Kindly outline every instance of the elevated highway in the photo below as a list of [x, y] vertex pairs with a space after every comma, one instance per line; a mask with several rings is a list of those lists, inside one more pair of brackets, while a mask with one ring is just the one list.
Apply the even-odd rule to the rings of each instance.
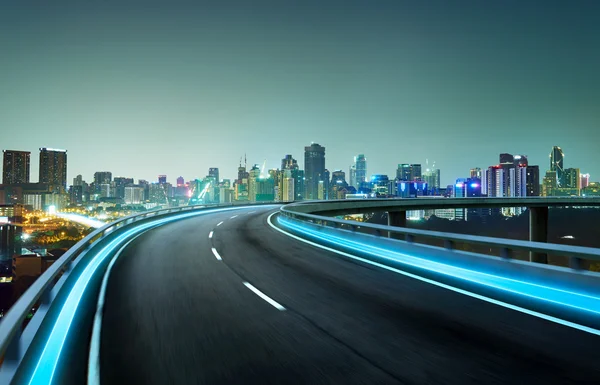
[[[591, 384], [600, 382], [600, 365], [595, 354], [600, 338], [600, 275], [583, 271], [472, 254], [415, 244], [408, 236], [457, 237], [451, 234], [411, 234], [411, 229], [381, 227], [381, 236], [362, 234], [345, 221], [316, 215], [325, 212], [305, 209], [313, 202], [289, 206], [269, 205], [194, 208], [153, 213], [149, 216], [130, 218], [98, 230], [77, 253], [56, 266], [67, 269], [55, 286], [43, 276], [0, 323], [0, 346], [5, 357], [0, 373], [2, 383], [106, 384], [273, 383], [523, 384]], [[551, 253], [559, 245], [472, 238], [473, 242], [502, 242], [506, 248], [531, 247], [539, 252]], [[40, 303], [40, 309], [23, 333], [16, 325], [22, 311], [32, 303]], [[576, 258], [600, 258], [598, 249], [572, 248]], [[408, 238], [401, 240], [386, 237], [388, 233], [397, 231]]]

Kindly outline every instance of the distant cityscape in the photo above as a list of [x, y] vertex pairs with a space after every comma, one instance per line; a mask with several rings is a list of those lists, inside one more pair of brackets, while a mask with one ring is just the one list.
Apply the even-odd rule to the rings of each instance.
[[[268, 201], [287, 202], [297, 200], [400, 197], [413, 198], [428, 196], [462, 197], [591, 196], [599, 194], [599, 183], [590, 182], [590, 175], [581, 173], [579, 168], [565, 167], [563, 150], [556, 146], [551, 149], [549, 167], [541, 179], [539, 166], [529, 164], [526, 155], [500, 154], [498, 163], [485, 168], [472, 168], [467, 176], [458, 176], [454, 185], [440, 186], [441, 171], [434, 166], [405, 163], [398, 164], [395, 176], [379, 174], [368, 175], [367, 158], [364, 154], [356, 155], [347, 172], [340, 169], [330, 171], [326, 166], [325, 147], [315, 143], [304, 148], [304, 170], [292, 155], [285, 155], [281, 161], [281, 168], [265, 170], [265, 166], [253, 165], [249, 167], [245, 158], [240, 160], [236, 179], [219, 179], [219, 167], [210, 167], [205, 178], [187, 181], [180, 175], [173, 185], [165, 175], [159, 175], [155, 181], [139, 179], [136, 184], [134, 177], [113, 176], [111, 171], [97, 171], [89, 183], [78, 174], [69, 185], [67, 181], [67, 151], [49, 148], [39, 148], [39, 181], [32, 184], [30, 176], [31, 153], [27, 151], [4, 150], [2, 181], [0, 188], [0, 205], [22, 205], [25, 210], [62, 210], [70, 207], [87, 206], [134, 205], [149, 209], [161, 206], [175, 206], [199, 203], [262, 202]], [[6, 218], [11, 216], [0, 213], [0, 217]]]
[[[219, 167], [208, 168], [205, 178], [186, 181], [181, 175], [172, 184], [166, 175], [160, 175], [153, 181], [113, 175], [112, 171], [97, 171], [89, 182], [78, 174], [69, 185], [67, 178], [67, 150], [39, 148], [39, 178], [37, 183], [32, 183], [30, 174], [31, 152], [10, 150], [3, 151], [3, 178], [0, 187], [0, 284], [7, 284], [25, 277], [35, 277], [42, 273], [71, 246], [102, 224], [137, 212], [159, 208], [189, 205], [244, 202], [286, 202], [309, 200], [447, 197], [600, 196], [600, 183], [590, 181], [590, 174], [582, 174], [579, 168], [565, 168], [563, 149], [554, 146], [550, 151], [548, 169], [541, 178], [539, 165], [530, 165], [526, 155], [499, 154], [498, 162], [486, 168], [475, 167], [458, 176], [453, 185], [441, 186], [441, 171], [432, 164], [401, 163], [397, 165], [396, 175], [368, 174], [368, 162], [365, 154], [357, 154], [350, 163], [348, 173], [339, 169], [331, 171], [326, 167], [326, 147], [313, 143], [305, 147], [303, 169], [291, 154], [283, 155], [279, 169], [265, 169], [265, 164], [248, 166], [245, 156], [241, 157], [235, 179], [221, 179]], [[421, 220], [433, 217], [466, 222], [475, 219], [485, 223], [491, 216], [519, 216], [524, 208], [508, 208], [499, 209], [444, 209], [407, 211], [407, 220]], [[0, 317], [7, 304], [0, 304]]]
[[32, 184], [30, 176], [31, 153], [27, 151], [3, 150], [3, 178], [0, 187], [0, 203], [5, 206], [0, 216], [4, 221], [19, 215], [8, 215], [11, 207], [34, 211], [61, 210], [79, 206], [96, 207], [135, 206], [143, 209], [204, 203], [257, 202], [288, 202], [296, 200], [320, 200], [358, 198], [385, 198], [390, 197], [413, 198], [429, 196], [461, 197], [588, 196], [600, 195], [599, 183], [590, 182], [590, 175], [581, 173], [579, 168], [565, 167], [563, 150], [556, 146], [551, 149], [549, 167], [541, 179], [539, 166], [529, 164], [526, 155], [499, 154], [498, 163], [485, 168], [472, 168], [468, 175], [457, 177], [454, 185], [440, 186], [441, 171], [434, 166], [405, 163], [398, 164], [395, 176], [379, 174], [368, 175], [367, 158], [364, 154], [355, 155], [347, 173], [340, 169], [330, 171], [326, 166], [326, 148], [316, 143], [304, 147], [304, 170], [292, 155], [282, 156], [281, 168], [265, 170], [265, 164], [248, 166], [245, 156], [240, 161], [236, 179], [220, 179], [219, 167], [210, 167], [205, 178], [187, 181], [180, 175], [172, 184], [165, 175], [158, 175], [156, 181], [136, 180], [132, 177], [113, 176], [111, 171], [97, 171], [89, 183], [78, 174], [69, 185], [67, 179], [67, 150], [39, 148], [39, 181]]

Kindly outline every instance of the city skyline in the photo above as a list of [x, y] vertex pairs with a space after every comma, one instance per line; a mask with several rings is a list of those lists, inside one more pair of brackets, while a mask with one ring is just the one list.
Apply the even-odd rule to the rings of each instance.
[[[106, 168], [120, 175], [152, 180], [159, 174], [202, 178], [209, 167], [220, 167], [224, 177], [233, 178], [240, 156], [247, 153], [251, 161], [275, 169], [284, 153], [302, 159], [302, 148], [313, 141], [328, 148], [327, 168], [347, 171], [355, 154], [364, 153], [369, 159], [369, 173], [394, 175], [396, 164], [435, 162], [442, 170], [442, 185], [473, 167], [488, 167], [493, 153], [508, 152], [528, 155], [531, 163], [546, 168], [548, 149], [558, 144], [567, 152], [565, 161], [593, 175], [600, 175], [600, 162], [594, 162], [600, 124], [597, 106], [600, 102], [600, 53], [589, 48], [600, 45], [600, 28], [595, 19], [600, 4], [584, 1], [571, 6], [554, 0], [542, 4], [511, 1], [488, 5], [470, 1], [418, 4], [396, 1], [374, 5], [350, 1], [309, 2], [293, 5], [274, 2], [241, 3], [236, 9], [217, 4], [123, 6], [124, 2], [96, 4], [55, 2], [38, 8], [19, 3], [5, 6], [0, 16], [0, 46], [3, 51], [0, 75], [1, 128], [7, 134], [1, 148], [30, 151], [43, 146], [68, 149], [70, 160], [68, 180]], [[32, 175], [37, 175], [37, 162], [32, 162]]]
[[[136, 182], [141, 179], [150, 182], [158, 182], [160, 176], [166, 176], [168, 182], [174, 185], [179, 177], [183, 177], [186, 182], [197, 179], [204, 179], [210, 172], [210, 168], [217, 168], [222, 179], [235, 180], [240, 160], [243, 166], [246, 161], [248, 171], [255, 165], [261, 166], [262, 162], [247, 161], [244, 156], [238, 157], [235, 170], [229, 170], [214, 164], [205, 168], [198, 169], [198, 175], [192, 177], [176, 173], [171, 174], [161, 173], [145, 176], [115, 172], [107, 167], [101, 166], [94, 171], [82, 173], [75, 173], [70, 171], [77, 159], [71, 158], [67, 170], [66, 186], [71, 185], [73, 180], [80, 174], [89, 184], [95, 180], [95, 174], [105, 172], [111, 173], [115, 177], [133, 178]], [[488, 164], [475, 165], [456, 175], [447, 175], [446, 168], [433, 160], [429, 159], [424, 162], [410, 162], [410, 164], [421, 165], [422, 172], [433, 168], [434, 162], [436, 170], [441, 170], [441, 187], [454, 184], [456, 179], [469, 176], [470, 170], [477, 168], [486, 169], [491, 166], [498, 164], [497, 157], [492, 155]], [[389, 174], [372, 170], [372, 162], [368, 154], [359, 153], [368, 161], [367, 179], [374, 175], [387, 175], [393, 179], [397, 174], [397, 166], [407, 162], [392, 163], [389, 167], [394, 169]], [[264, 170], [275, 169], [281, 169], [281, 160], [289, 155], [296, 159], [301, 159], [297, 166], [304, 171], [304, 151], [299, 155], [287, 153], [282, 155], [278, 161], [267, 162]], [[346, 181], [350, 182], [349, 170], [354, 161], [354, 155], [346, 167], [331, 167], [327, 160], [332, 151], [327, 149], [325, 157], [325, 168], [331, 172], [340, 170], [346, 173]], [[546, 162], [535, 163], [532, 159], [538, 159], [523, 153], [528, 159], [530, 164], [539, 166], [541, 173], [550, 170], [551, 164], [550, 154], [554, 151], [554, 147], [561, 147], [553, 145], [546, 158]], [[30, 165], [31, 183], [39, 183], [35, 176], [39, 174], [39, 153], [35, 151], [30, 151], [34, 155]], [[571, 164], [570, 159], [563, 154], [565, 161], [565, 168], [579, 168], [582, 174], [590, 174], [590, 180], [596, 182], [595, 175], [590, 173], [588, 169], [579, 165]], [[3, 149], [3, 151], [29, 151], [21, 149]], [[272, 163], [276, 166], [268, 167]], [[70, 154], [69, 150], [65, 149]]]

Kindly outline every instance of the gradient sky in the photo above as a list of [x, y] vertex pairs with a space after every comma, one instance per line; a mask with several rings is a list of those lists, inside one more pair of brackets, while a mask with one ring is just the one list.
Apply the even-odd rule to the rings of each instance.
[[545, 172], [551, 147], [558, 144], [566, 151], [565, 167], [578, 167], [600, 181], [600, 1], [325, 1], [163, 2], [122, 0], [117, 2], [59, 1], [2, 3], [0, 12], [0, 149], [32, 150], [32, 181], [37, 181], [38, 147], [67, 148], [69, 156], [68, 180], [81, 173], [89, 183], [97, 170], [113, 171], [113, 175], [155, 180], [158, 174], [167, 174], [171, 183], [181, 174], [188, 180], [206, 175], [209, 167], [219, 167], [222, 177], [234, 178], [240, 156], [247, 152], [249, 164], [267, 162], [267, 168], [279, 167], [281, 158], [289, 152], [303, 165], [303, 147], [313, 141], [327, 147], [326, 167], [347, 171], [355, 153], [367, 155], [369, 173], [395, 174], [396, 163], [436, 163], [442, 172], [443, 185], [468, 175], [469, 168], [497, 164], [499, 152], [524, 153]]

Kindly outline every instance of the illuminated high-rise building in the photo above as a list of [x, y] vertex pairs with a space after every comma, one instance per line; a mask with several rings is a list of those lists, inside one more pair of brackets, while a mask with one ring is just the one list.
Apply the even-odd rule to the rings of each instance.
[[109, 196], [113, 196], [119, 198], [124, 199], [125, 195], [125, 190], [126, 186], [129, 186], [134, 184], [134, 179], [132, 178], [120, 177], [115, 177], [112, 183], [111, 184], [111, 188], [115, 191]]
[[185, 181], [183, 177], [181, 176], [177, 178], [177, 186], [180, 187], [184, 186], [185, 185]]
[[215, 167], [210, 167], [212, 168], [209, 168], [208, 176], [214, 178], [214, 179], [216, 182], [218, 184], [220, 180], [219, 169]]
[[472, 178], [476, 178], [481, 179], [482, 177], [482, 169], [478, 167], [474, 168], [473, 167], [470, 171], [470, 177]]
[[438, 194], [440, 187], [441, 173], [440, 169], [433, 169], [427, 169], [423, 174], [422, 179], [427, 183], [428, 187], [433, 194]]
[[281, 170], [287, 170], [298, 169], [298, 164], [296, 160], [292, 157], [293, 156], [288, 154], [282, 159], [281, 166]]
[[549, 170], [548, 172], [547, 170], [545, 177], [543, 178], [542, 191], [542, 196], [553, 196], [555, 191], [556, 190], [558, 186], [558, 182], [557, 171], [555, 171]]
[[51, 191], [65, 192], [67, 183], [67, 151], [63, 150], [47, 148], [40, 148], [39, 171], [39, 182], [48, 184]]
[[422, 179], [422, 168], [421, 164], [411, 164], [410, 167], [410, 180], [413, 181], [417, 181]]
[[3, 150], [3, 174], [2, 183], [6, 185], [30, 183], [30, 152], [25, 151]]
[[249, 172], [248, 181], [248, 200], [251, 202], [257, 202], [258, 184], [258, 180], [260, 177], [260, 169], [258, 165], [254, 165]]
[[526, 196], [540, 196], [540, 181], [539, 166], [526, 166]]
[[158, 182], [159, 184], [163, 184], [167, 183], [167, 176], [165, 175], [159, 175], [158, 178]]
[[411, 165], [409, 164], [398, 164], [397, 170], [396, 173], [396, 180], [401, 181], [410, 181], [411, 179]]
[[323, 181], [325, 169], [325, 147], [313, 142], [311, 145], [305, 147], [305, 167], [304, 171], [305, 175], [305, 198], [310, 200], [314, 199], [318, 199], [318, 193], [319, 181]]
[[356, 188], [362, 183], [367, 182], [367, 163], [366, 158], [364, 154], [359, 154], [354, 157], [354, 165], [355, 175], [354, 184], [350, 184]]
[[573, 189], [581, 189], [580, 174], [580, 168], [566, 168], [563, 172], [563, 177], [561, 182], [560, 180], [560, 185], [562, 188]]
[[559, 187], [563, 179], [564, 165], [564, 154], [561, 148], [557, 146], [554, 146], [550, 154], [550, 171], [555, 171], [556, 173], [558, 183]]
[[124, 192], [124, 200], [126, 204], [139, 204], [143, 203], [144, 199], [144, 188], [139, 186], [126, 186]]
[[580, 188], [583, 189], [587, 187], [590, 183], [590, 174], [588, 173], [586, 174], [580, 174]]

